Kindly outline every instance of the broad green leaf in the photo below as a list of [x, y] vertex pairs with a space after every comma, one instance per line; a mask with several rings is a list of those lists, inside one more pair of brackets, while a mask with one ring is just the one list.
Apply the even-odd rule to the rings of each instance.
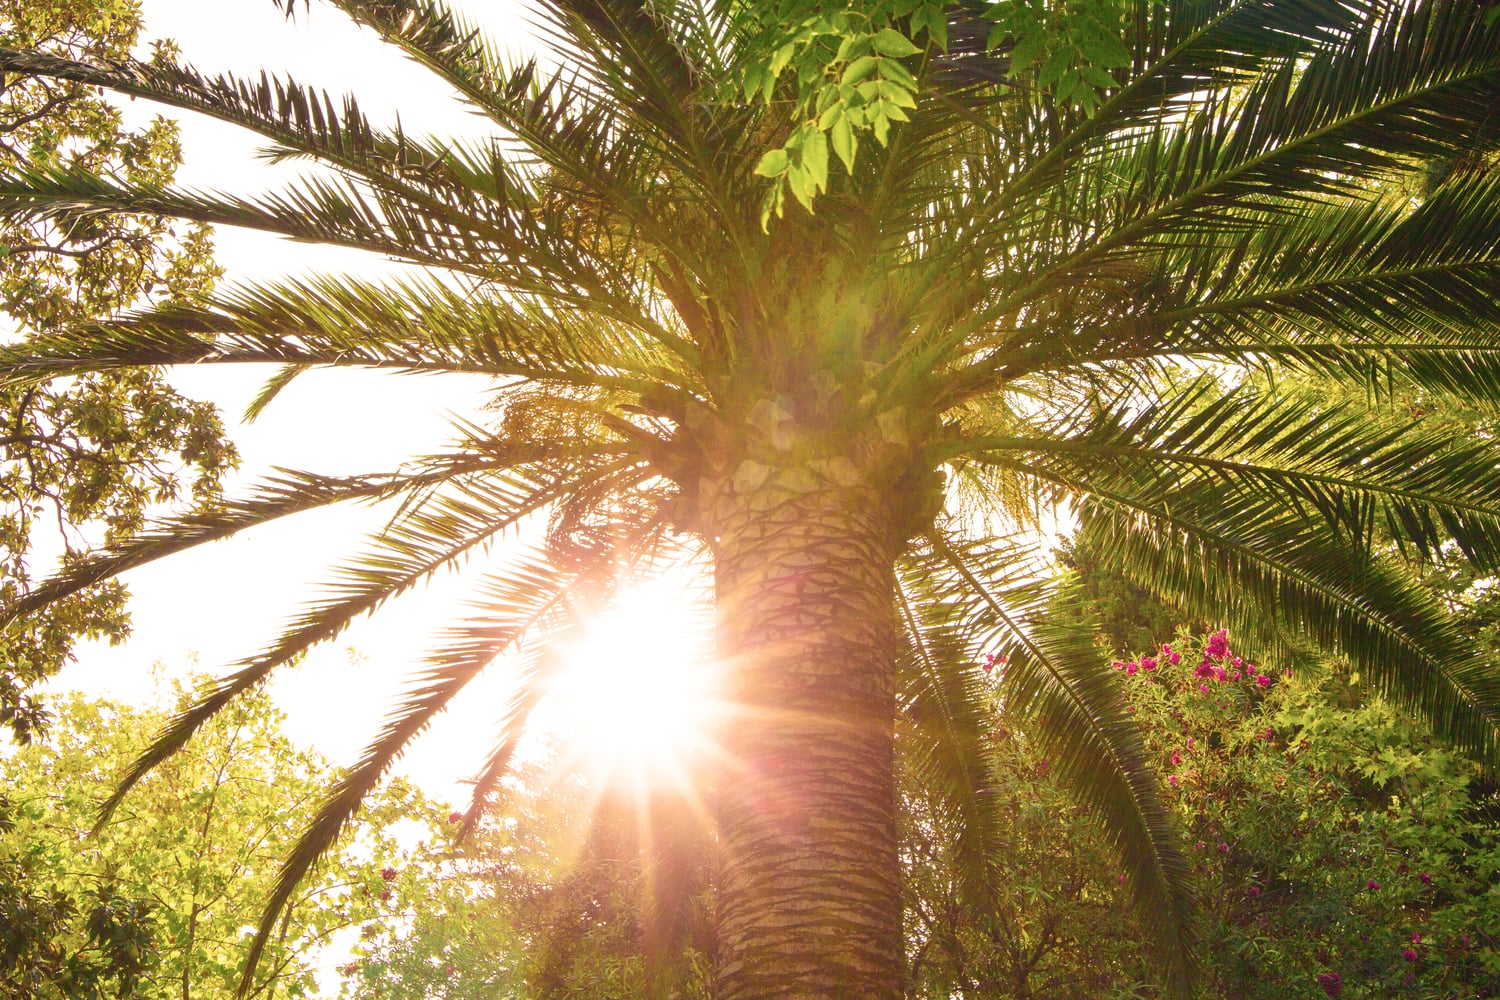
[[876, 51], [885, 56], [896, 58], [905, 58], [919, 53], [921, 49], [900, 33], [890, 28], [883, 28], [876, 35], [873, 41], [873, 45]]
[[812, 130], [807, 135], [801, 147], [802, 165], [806, 168], [818, 190], [826, 190], [828, 181], [828, 139], [824, 131]]
[[773, 149], [765, 153], [760, 160], [755, 169], [757, 175], [768, 177], [778, 177], [787, 172], [791, 164], [789, 155], [785, 149]]
[[841, 86], [851, 86], [868, 77], [876, 68], [878, 61], [876, 57], [866, 55], [853, 60], [843, 71], [840, 80]]
[[857, 140], [854, 135], [847, 115], [842, 115], [833, 121], [829, 130], [830, 140], [835, 152], [843, 163], [847, 171], [852, 174], [857, 150]]

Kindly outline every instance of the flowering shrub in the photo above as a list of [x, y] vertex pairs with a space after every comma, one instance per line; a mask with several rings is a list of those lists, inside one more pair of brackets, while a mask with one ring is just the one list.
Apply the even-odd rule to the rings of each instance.
[[1124, 696], [1145, 728], [1147, 745], [1162, 766], [1163, 793], [1178, 815], [1202, 889], [1207, 931], [1204, 950], [1205, 994], [1251, 998], [1316, 997], [1491, 997], [1500, 977], [1500, 830], [1477, 813], [1474, 766], [1436, 743], [1427, 732], [1360, 688], [1359, 678], [1312, 666], [1271, 671], [1237, 654], [1226, 630], [1198, 638], [1181, 631], [1157, 653], [1119, 663]]

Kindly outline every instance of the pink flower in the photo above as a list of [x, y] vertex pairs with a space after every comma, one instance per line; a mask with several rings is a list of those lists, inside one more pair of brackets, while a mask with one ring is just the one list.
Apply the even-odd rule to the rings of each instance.
[[1408, 962], [1416, 961], [1418, 957], [1418, 953], [1412, 949], [1407, 948], [1402, 951], [1403, 958]]
[[1124, 669], [1126, 665], [1123, 661], [1117, 660], [1111, 660], [1111, 666], [1116, 669]]
[[1270, 677], [1265, 675], [1257, 675], [1254, 682], [1259, 686], [1264, 687], [1269, 687], [1272, 682]]
[[1261, 891], [1258, 886], [1251, 885], [1246, 890], [1247, 897], [1252, 898], [1259, 898]]
[[1462, 946], [1467, 949], [1470, 945], [1470, 937], [1467, 933], [1463, 935], [1461, 935], [1460, 940]]
[[392, 890], [386, 889], [379, 894], [379, 899], [382, 901], [388, 901], [392, 895]]
[[1377, 890], [1381, 887], [1378, 882], [1374, 880], [1368, 880], [1366, 883], [1367, 890], [1373, 891]]
[[1232, 665], [1237, 668], [1244, 666], [1242, 658], [1238, 657], [1234, 657], [1232, 661]]
[[1126, 666], [1125, 671], [1127, 676], [1134, 676], [1138, 670], [1138, 664], [1133, 661]]
[[1206, 694], [1210, 691], [1209, 687], [1205, 684], [1200, 684], [1198, 687], [1199, 691]]
[[1181, 657], [1180, 653], [1173, 651], [1168, 656], [1168, 660], [1171, 665], [1177, 665], [1180, 663]]
[[1264, 738], [1268, 741], [1273, 740], [1275, 736], [1275, 731], [1273, 727], [1268, 727], [1264, 732]]
[[1226, 673], [1222, 667], [1216, 667], [1213, 672], [1215, 679], [1220, 682], [1224, 682], [1226, 679]]
[[1125, 708], [1125, 712], [1128, 714], [1133, 714], [1135, 711], [1135, 706], [1131, 705], [1127, 705]]
[[1118, 883], [1122, 885], [1126, 884], [1127, 876], [1122, 872], [1118, 877]]
[[1321, 986], [1328, 997], [1333, 998], [1339, 997], [1341, 993], [1341, 977], [1337, 972], [1319, 973], [1316, 977], [1317, 983]]
[[1237, 681], [1242, 677], [1239, 671], [1234, 671], [1228, 675], [1228, 680], [1232, 682]]
[[1422, 936], [1419, 932], [1412, 934], [1412, 942], [1415, 944], [1420, 944]]
[[383, 867], [380, 871], [380, 875], [383, 880], [388, 882], [393, 880], [396, 876], [397, 870], [391, 867]]
[[1157, 662], [1155, 658], [1148, 656], [1142, 656], [1140, 662], [1142, 669], [1149, 671], [1154, 671], [1157, 667]]
[[1226, 629], [1221, 629], [1210, 637], [1205, 649], [1207, 655], [1216, 658], [1222, 658], [1229, 655], [1229, 648]]
[[1195, 671], [1195, 676], [1202, 678], [1213, 676], [1213, 667], [1211, 662], [1206, 656], [1200, 663]]
[[1178, 775], [1172, 774], [1174, 775], [1169, 775], [1167, 779], [1170, 785], [1174, 787], [1178, 785], [1180, 779]]
[[1170, 760], [1173, 765], [1180, 765], [1182, 760], [1182, 756], [1180, 752], [1174, 751], [1170, 756]]
[[455, 824], [459, 822], [463, 819], [463, 813], [456, 811], [452, 811], [447, 818], [447, 824]]
[[1431, 874], [1426, 872], [1419, 873], [1419, 880], [1425, 885], [1431, 885], [1433, 880]]
[[1172, 651], [1171, 645], [1168, 643], [1163, 643], [1160, 648], [1160, 652], [1164, 655], [1169, 655]]
[[1200, 851], [1206, 849], [1206, 843], [1200, 840], [1194, 845], [1194, 850]]
[[1192, 737], [1187, 737], [1186, 743], [1187, 749], [1192, 750], [1195, 744], [1195, 739]]
[[1221, 842], [1218, 846], [1219, 852], [1227, 853], [1229, 850], [1229, 845], [1225, 842]]

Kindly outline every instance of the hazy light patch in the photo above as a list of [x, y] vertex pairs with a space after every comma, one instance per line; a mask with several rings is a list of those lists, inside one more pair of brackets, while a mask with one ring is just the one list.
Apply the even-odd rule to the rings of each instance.
[[582, 771], [595, 789], [631, 789], [644, 794], [656, 789], [674, 788], [688, 794], [697, 785], [693, 774], [715, 753], [714, 734], [717, 713], [716, 676], [709, 650], [708, 611], [678, 575], [641, 583], [588, 623], [581, 637], [557, 648], [562, 666], [538, 712], [536, 728], [556, 745], [561, 769]]

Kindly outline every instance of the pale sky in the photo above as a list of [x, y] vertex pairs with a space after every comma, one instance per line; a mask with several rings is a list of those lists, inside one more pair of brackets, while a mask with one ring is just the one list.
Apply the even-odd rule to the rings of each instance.
[[[123, 647], [86, 646], [58, 684], [139, 702], [150, 700], [157, 688], [150, 667], [159, 660], [174, 674], [193, 666], [216, 674], [269, 641], [278, 624], [314, 593], [325, 567], [358, 550], [361, 536], [380, 519], [329, 512], [299, 517], [134, 571], [124, 577], [132, 592], [133, 637]], [[420, 377], [313, 371], [301, 376], [252, 426], [236, 422], [268, 369], [176, 368], [171, 380], [186, 394], [218, 403], [244, 460], [229, 489], [254, 481], [272, 464], [334, 474], [390, 470], [405, 456], [439, 448], [448, 436], [446, 412], [475, 416], [483, 402], [482, 382], [455, 377]], [[407, 63], [325, 4], [315, 3], [291, 25], [269, 0], [143, 0], [144, 38], [174, 37], [186, 61], [205, 71], [250, 75], [262, 68], [340, 93], [353, 91], [373, 121], [391, 121], [398, 112], [407, 130], [473, 134], [478, 122], [433, 77]], [[288, 733], [339, 761], [349, 761], [367, 739], [403, 677], [420, 656], [431, 628], [449, 618], [464, 590], [451, 578], [377, 613], [274, 683], [278, 702], [289, 712]], [[255, 162], [256, 139], [236, 127], [189, 116], [181, 122], [185, 160], [177, 179], [184, 186], [248, 193], [280, 186], [290, 168], [269, 169]], [[464, 794], [454, 781], [472, 772], [486, 743], [491, 699], [475, 691], [398, 765], [433, 793], [455, 799]], [[297, 245], [252, 232], [219, 230], [216, 259], [227, 269], [226, 283], [312, 269], [370, 274], [394, 268], [377, 257]], [[528, 36], [514, 9], [503, 3], [456, 3], [483, 18], [507, 43], [521, 44]], [[126, 106], [127, 121], [142, 122], [162, 110], [140, 100]]]

